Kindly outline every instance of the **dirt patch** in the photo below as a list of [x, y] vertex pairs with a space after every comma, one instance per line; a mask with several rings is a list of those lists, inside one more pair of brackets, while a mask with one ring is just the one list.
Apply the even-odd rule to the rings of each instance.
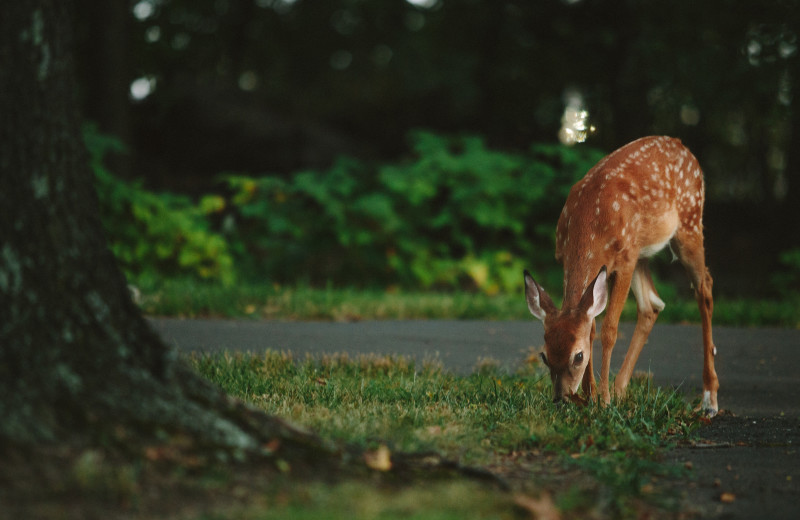
[[695, 512], [704, 518], [742, 519], [746, 518], [797, 519], [800, 515], [800, 418], [787, 416], [757, 417], [738, 416], [723, 412], [699, 432], [701, 439], [689, 445], [680, 446], [668, 454], [668, 460], [690, 467], [691, 478], [683, 491], [684, 509]]

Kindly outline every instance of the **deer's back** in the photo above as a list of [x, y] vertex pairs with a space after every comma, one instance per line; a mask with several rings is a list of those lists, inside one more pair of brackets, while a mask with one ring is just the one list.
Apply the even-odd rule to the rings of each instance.
[[626, 145], [604, 158], [573, 186], [558, 221], [556, 239], [556, 258], [566, 265], [570, 260], [569, 256], [582, 255], [582, 261], [573, 259], [571, 263], [587, 264], [588, 272], [605, 264], [613, 272], [615, 263], [653, 254], [667, 243], [680, 227], [698, 232], [702, 232], [702, 209], [704, 197], [703, 176], [696, 158], [678, 139], [666, 137], [646, 137]]

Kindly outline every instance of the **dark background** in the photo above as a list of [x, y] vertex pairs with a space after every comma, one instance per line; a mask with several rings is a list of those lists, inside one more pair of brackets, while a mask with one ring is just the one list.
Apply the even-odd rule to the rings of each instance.
[[423, 128], [445, 133], [483, 135], [492, 147], [509, 151], [526, 149], [532, 142], [557, 142], [566, 105], [576, 102], [595, 129], [583, 145], [610, 151], [645, 134], [669, 134], [680, 138], [694, 151], [705, 171], [707, 187], [706, 234], [709, 266], [727, 293], [760, 295], [774, 293], [769, 277], [780, 268], [779, 253], [800, 246], [800, 121], [795, 93], [800, 76], [800, 3], [792, 1], [755, 2], [676, 0], [669, 2], [632, 1], [382, 0], [79, 0], [78, 52], [83, 112], [104, 131], [118, 136], [129, 146], [129, 154], [115, 157], [112, 170], [125, 178], [142, 178], [148, 188], [198, 194], [216, 189], [215, 176], [224, 171], [286, 175], [304, 168], [325, 168], [342, 154], [375, 161], [394, 160], [408, 152], [408, 131]]

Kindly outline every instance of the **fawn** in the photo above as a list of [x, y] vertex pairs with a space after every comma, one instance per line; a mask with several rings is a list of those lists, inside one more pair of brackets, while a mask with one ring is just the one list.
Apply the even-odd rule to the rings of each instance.
[[693, 285], [701, 316], [704, 351], [702, 411], [710, 417], [718, 412], [717, 392], [719, 385], [714, 365], [716, 350], [712, 338], [712, 279], [705, 265], [702, 222], [704, 183], [702, 172], [694, 155], [677, 139], [666, 137], [645, 137], [624, 146], [604, 158], [572, 187], [557, 224], [555, 257], [564, 267], [564, 296], [562, 310], [557, 309], [544, 289], [525, 271], [525, 295], [530, 312], [544, 323], [545, 350], [540, 356], [550, 372], [556, 402], [577, 392], [580, 384], [585, 395], [595, 398], [597, 393], [592, 366], [592, 345], [595, 335], [595, 317], [608, 307], [601, 331], [602, 359], [600, 374], [600, 394], [604, 403], [610, 403], [609, 378], [611, 352], [616, 342], [619, 318], [629, 290], [633, 291], [638, 307], [638, 319], [630, 345], [614, 384], [614, 393], [618, 398], [624, 395], [638, 357], [659, 313], [665, 306], [653, 285], [648, 266], [648, 258], [668, 245], [686, 269]]

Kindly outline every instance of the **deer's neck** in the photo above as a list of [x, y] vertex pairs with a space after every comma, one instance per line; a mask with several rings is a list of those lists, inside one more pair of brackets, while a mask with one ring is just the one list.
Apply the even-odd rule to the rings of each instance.
[[562, 309], [571, 309], [576, 307], [580, 301], [583, 294], [593, 279], [597, 276], [604, 264], [596, 259], [582, 255], [567, 262], [565, 257], [564, 268], [564, 296]]

